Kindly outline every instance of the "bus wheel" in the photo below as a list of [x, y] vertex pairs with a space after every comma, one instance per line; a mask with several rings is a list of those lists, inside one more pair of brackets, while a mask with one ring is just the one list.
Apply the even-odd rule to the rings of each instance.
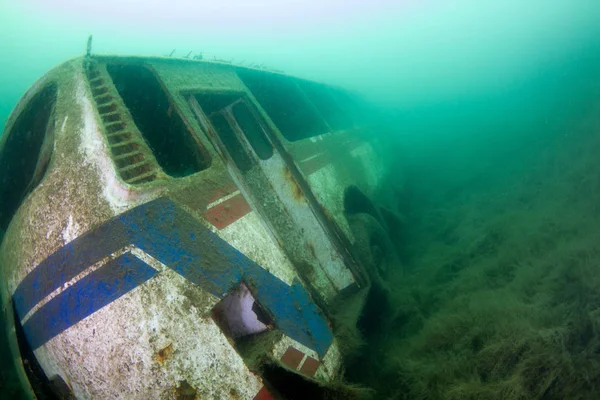
[[396, 268], [400, 268], [400, 262], [393, 245], [386, 231], [376, 219], [372, 215], [364, 213], [355, 214], [347, 217], [354, 236], [354, 247], [371, 281], [371, 285], [383, 288], [387, 287], [386, 281], [390, 273]]
[[386, 231], [373, 216], [363, 213], [347, 216], [355, 239], [353, 245], [355, 251], [358, 258], [369, 278], [370, 286], [366, 294], [360, 315], [356, 323], [356, 327], [362, 334], [368, 343], [378, 338], [383, 330], [393, 310], [390, 287], [387, 281], [393, 269], [400, 268], [400, 262], [392, 243]]

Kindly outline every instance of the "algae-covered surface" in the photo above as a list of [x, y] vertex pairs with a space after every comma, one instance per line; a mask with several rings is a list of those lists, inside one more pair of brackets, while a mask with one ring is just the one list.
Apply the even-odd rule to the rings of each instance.
[[[381, 114], [379, 122], [395, 133], [386, 139], [393, 169], [384, 184], [395, 187], [397, 206], [394, 212], [403, 224], [392, 238], [399, 260], [386, 280], [390, 307], [378, 315], [379, 329], [370, 329], [360, 353], [348, 359], [346, 378], [349, 383], [372, 389], [376, 399], [506, 399], [598, 399], [600, 392], [600, 83], [595, 62], [585, 68], [563, 69], [506, 92], [458, 99], [416, 109], [408, 109]], [[0, 351], [0, 394], [19, 399], [18, 385], [9, 367], [10, 360], [7, 351]]]
[[[397, 260], [367, 310], [378, 311], [362, 319], [363, 338], [350, 329], [341, 350], [359, 348], [347, 356], [345, 379], [357, 393], [373, 393], [374, 400], [517, 400], [600, 399], [600, 23], [600, 2], [591, 0], [476, 1], [293, 2], [266, 0], [260, 3], [225, 0], [216, 8], [197, 1], [157, 1], [142, 3], [107, 0], [78, 7], [74, 1], [0, 2], [0, 47], [4, 58], [0, 66], [0, 131], [20, 96], [41, 76], [60, 62], [83, 54], [88, 36], [93, 33], [92, 53], [165, 56], [154, 64], [160, 72], [178, 57], [177, 66], [203, 54], [204, 60], [228, 59], [252, 68], [264, 64], [287, 73], [351, 89], [388, 108], [370, 115], [383, 129], [372, 130], [393, 165], [382, 187], [368, 194], [376, 205], [390, 206], [390, 186], [394, 188], [396, 207], [383, 217], [395, 216], [393, 242]], [[0, 328], [0, 399], [21, 399], [4, 330]], [[198, 72], [174, 76], [165, 83], [190, 90]], [[193, 127], [198, 127], [180, 92], [174, 97]], [[365, 173], [354, 166], [338, 168], [355, 179]], [[348, 314], [359, 301], [343, 303]], [[212, 78], [206, 88], [226, 82]]]

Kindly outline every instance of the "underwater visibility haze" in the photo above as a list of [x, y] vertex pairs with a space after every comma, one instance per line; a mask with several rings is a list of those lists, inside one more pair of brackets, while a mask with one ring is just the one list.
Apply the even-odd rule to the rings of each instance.
[[[385, 283], [391, 299], [381, 316], [381, 330], [364, 332], [362, 349], [346, 367], [346, 380], [371, 389], [375, 399], [600, 399], [600, 114], [600, 2], [583, 0], [479, 1], [474, 0], [332, 1], [136, 1], [3, 0], [0, 4], [0, 130], [21, 96], [39, 77], [59, 63], [84, 54], [87, 37], [93, 34], [93, 54], [104, 54], [215, 58], [245, 65], [263, 65], [297, 76], [347, 88], [367, 98], [375, 107], [373, 116], [386, 134], [387, 152], [395, 168], [387, 183], [395, 189], [399, 222], [394, 240], [399, 259]], [[1, 348], [0, 396], [19, 396], [7, 351]]]

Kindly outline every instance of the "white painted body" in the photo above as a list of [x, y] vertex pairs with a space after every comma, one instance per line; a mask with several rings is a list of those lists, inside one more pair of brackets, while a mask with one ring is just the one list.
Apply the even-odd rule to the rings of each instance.
[[[34, 350], [35, 357], [48, 378], [59, 375], [78, 399], [176, 399], [183, 382], [192, 387], [198, 399], [254, 399], [264, 386], [262, 378], [250, 368], [212, 317], [211, 312], [220, 299], [184, 278], [135, 245], [128, 245], [93, 264], [44, 298], [17, 322], [23, 325], [50, 301], [111, 260], [128, 253], [158, 271], [155, 276], [62, 332]], [[78, 237], [126, 211], [163, 196], [169, 196], [194, 219], [257, 264], [287, 285], [303, 280], [282, 247], [272, 226], [254, 207], [252, 195], [246, 192], [241, 181], [237, 190], [212, 201], [201, 210], [177, 197], [188, 188], [202, 185], [210, 169], [185, 178], [160, 180], [150, 185], [136, 187], [124, 183], [116, 171], [82, 67], [82, 60], [77, 60], [61, 66], [58, 71], [43, 78], [30, 92], [50, 81], [59, 82], [55, 128], [56, 133], [53, 159], [43, 180], [23, 201], [6, 232], [0, 251], [2, 270], [2, 296], [5, 314], [10, 315], [13, 294], [24, 278], [49, 256]], [[291, 218], [296, 224], [306, 227], [307, 245], [314, 249], [316, 263], [321, 270], [321, 283], [316, 285], [325, 299], [333, 299], [339, 291], [356, 282], [325, 228], [306, 201], [292, 201], [288, 196], [290, 183], [273, 171], [284, 168], [286, 163], [277, 155], [259, 164], [287, 209], [293, 211]], [[281, 335], [264, 350], [273, 361], [281, 360], [291, 347], [305, 354], [294, 369], [300, 374], [310, 358], [319, 361], [313, 378], [326, 382], [340, 380], [342, 359], [336, 338], [323, 356], [285, 335]], [[328, 165], [306, 176], [320, 204], [331, 213], [343, 232], [351, 239], [351, 232], [343, 216], [341, 190], [348, 182], [336, 175], [333, 165]], [[212, 224], [203, 215], [236, 196], [243, 196], [251, 207], [250, 211], [220, 230]], [[365, 166], [369, 185], [376, 186], [384, 173], [376, 167], [374, 150], [364, 142], [352, 151], [351, 156]], [[220, 161], [212, 149], [214, 165]], [[29, 94], [23, 100], [20, 107], [27, 103]]]

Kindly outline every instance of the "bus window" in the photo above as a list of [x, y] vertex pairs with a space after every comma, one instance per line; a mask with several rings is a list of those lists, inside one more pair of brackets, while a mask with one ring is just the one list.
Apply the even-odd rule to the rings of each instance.
[[237, 74], [251, 92], [286, 139], [290, 141], [295, 141], [312, 137], [328, 132], [329, 128], [323, 119], [316, 111], [315, 107], [309, 102], [307, 97], [292, 78], [256, 71], [240, 69]]
[[254, 151], [260, 159], [265, 160], [269, 159], [273, 154], [273, 149], [269, 141], [266, 136], [262, 126], [261, 126], [248, 106], [244, 101], [238, 101], [232, 108], [233, 115]]
[[345, 130], [353, 127], [352, 121], [339, 105], [333, 96], [329, 88], [323, 85], [313, 82], [305, 81], [298, 84], [323, 117], [329, 126], [334, 130]]
[[34, 96], [19, 115], [9, 131], [4, 133], [3, 144], [0, 155], [0, 229], [6, 230], [13, 216], [16, 212], [22, 201], [42, 180], [50, 161], [54, 145], [54, 121], [52, 117], [57, 94], [56, 85], [49, 85]]
[[192, 96], [210, 121], [215, 131], [230, 157], [239, 170], [244, 171], [248, 171], [253, 166], [253, 162], [243, 146], [225, 115], [229, 115], [226, 110], [233, 104], [239, 101], [243, 94], [239, 93], [203, 93]]
[[229, 123], [223, 115], [219, 113], [210, 116], [210, 120], [215, 130], [224, 146], [237, 167], [242, 171], [248, 171], [252, 166], [252, 162], [241, 143], [239, 141]]
[[193, 135], [172, 103], [155, 74], [149, 69], [140, 65], [116, 65], [108, 64], [107, 70], [112, 79], [115, 86], [133, 118], [136, 125], [153, 152], [157, 162], [166, 174], [173, 177], [184, 177], [203, 170], [210, 166], [210, 157], [208, 153]]

